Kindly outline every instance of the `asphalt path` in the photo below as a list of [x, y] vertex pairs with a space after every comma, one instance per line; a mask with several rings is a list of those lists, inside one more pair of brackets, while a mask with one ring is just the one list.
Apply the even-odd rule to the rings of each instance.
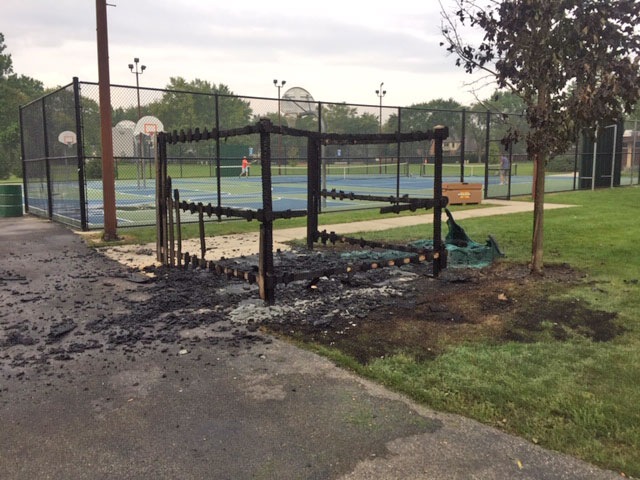
[[[0, 477], [4, 479], [174, 479], [506, 479], [605, 479], [619, 476], [459, 416], [434, 412], [336, 367], [328, 360], [252, 329], [225, 321], [225, 309], [205, 308], [209, 292], [219, 287], [202, 279], [203, 289], [172, 290], [174, 297], [159, 302], [156, 282], [142, 283], [145, 279], [86, 247], [80, 238], [62, 226], [27, 216], [19, 219], [0, 219]], [[215, 317], [215, 322], [194, 321], [195, 314]], [[146, 331], [138, 336], [132, 325]]]

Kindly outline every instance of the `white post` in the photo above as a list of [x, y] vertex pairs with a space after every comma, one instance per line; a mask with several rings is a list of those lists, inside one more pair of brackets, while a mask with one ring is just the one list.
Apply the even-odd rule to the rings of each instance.
[[[632, 152], [632, 156], [630, 168], [630, 173], [631, 177], [630, 180], [630, 184], [633, 184], [633, 170], [635, 159], [635, 151], [637, 136], [637, 122], [638, 124], [637, 118], [634, 122], [633, 139]], [[640, 181], [640, 161], [639, 163], [639, 172], [638, 170], [639, 179]]]
[[591, 178], [592, 182], [592, 190], [595, 190], [595, 175], [596, 171], [597, 151], [597, 140], [598, 130], [597, 127], [595, 133], [594, 148], [593, 152], [592, 169], [592, 174]]
[[617, 129], [617, 124], [612, 125], [614, 126], [613, 150], [612, 154], [611, 171], [610, 188], [613, 188], [614, 184], [614, 173], [615, 169], [616, 151]]

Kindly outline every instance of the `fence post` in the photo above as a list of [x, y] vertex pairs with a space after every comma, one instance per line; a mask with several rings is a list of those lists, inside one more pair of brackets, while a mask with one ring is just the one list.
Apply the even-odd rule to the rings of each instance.
[[52, 188], [50, 166], [48, 143], [47, 125], [46, 116], [46, 110], [45, 103], [46, 97], [42, 97], [42, 108], [43, 128], [44, 144], [45, 166], [47, 185], [48, 218], [52, 219], [53, 210], [52, 193]]
[[485, 167], [484, 190], [484, 198], [486, 199], [488, 198], [489, 180], [489, 160], [490, 138], [490, 132], [491, 112], [487, 110], [486, 121], [486, 129], [485, 152]]
[[25, 211], [28, 212], [29, 210], [28, 201], [27, 178], [27, 174], [24, 141], [23, 114], [23, 108], [21, 105], [19, 108], [19, 117], [20, 139], [21, 162], [22, 168], [22, 172], [24, 195], [24, 201]]
[[401, 128], [401, 115], [402, 109], [398, 106], [398, 125], [397, 156], [397, 161], [396, 184], [396, 198], [400, 198], [400, 166], [401, 144], [400, 138]]
[[462, 109], [461, 116], [461, 136], [460, 159], [460, 182], [464, 182], [464, 176], [465, 154], [465, 136], [466, 114], [466, 109]]
[[73, 83], [75, 110], [76, 133], [77, 143], [76, 141], [78, 169], [78, 181], [81, 223], [81, 229], [84, 231], [88, 230], [88, 224], [85, 188], [84, 156], [83, 139], [83, 131], [81, 111], [80, 87], [78, 77], [73, 77]]
[[[216, 170], [217, 192], [217, 206], [221, 208], [221, 173], [219, 135], [220, 128], [219, 115], [219, 96], [216, 92], [215, 97], [215, 119], [216, 137], [215, 141], [216, 155]], [[218, 215], [218, 221], [221, 221], [221, 217], [222, 216]]]
[[260, 296], [268, 305], [273, 305], [275, 301], [274, 267], [273, 260], [273, 231], [272, 208], [271, 171], [271, 144], [270, 140], [271, 122], [267, 119], [260, 120], [260, 132], [262, 191], [263, 202], [262, 209], [264, 217], [260, 225], [259, 268], [259, 280]]

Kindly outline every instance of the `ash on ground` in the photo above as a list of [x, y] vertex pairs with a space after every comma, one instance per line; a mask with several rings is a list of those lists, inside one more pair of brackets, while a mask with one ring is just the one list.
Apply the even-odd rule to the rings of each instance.
[[[58, 362], [65, 362], [85, 353], [121, 350], [132, 355], [150, 350], [174, 353], [201, 342], [249, 349], [252, 343], [271, 343], [270, 337], [258, 331], [261, 326], [294, 324], [323, 328], [337, 321], [366, 318], [373, 311], [391, 307], [413, 292], [415, 280], [430, 275], [431, 265], [413, 264], [321, 279], [311, 288], [307, 280], [277, 286], [275, 306], [267, 306], [259, 297], [257, 286], [197, 269], [157, 268], [147, 269], [152, 278], [103, 259], [99, 253], [89, 252], [81, 263], [66, 263], [64, 268], [51, 265], [51, 281], [37, 285], [38, 295], [29, 279], [4, 271], [0, 288], [8, 300], [0, 310], [0, 364], [9, 367], [9, 374], [30, 366], [46, 369]], [[273, 258], [278, 272], [327, 269], [344, 262], [338, 252], [311, 252], [277, 252]], [[256, 255], [224, 260], [226, 264], [249, 269], [258, 267]]]

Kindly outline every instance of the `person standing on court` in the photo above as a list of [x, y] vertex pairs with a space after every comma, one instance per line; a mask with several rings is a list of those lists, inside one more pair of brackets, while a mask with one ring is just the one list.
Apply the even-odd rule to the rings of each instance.
[[505, 178], [509, 175], [510, 163], [509, 159], [507, 155], [503, 153], [501, 157], [500, 164], [500, 185], [504, 185], [505, 183]]
[[242, 161], [242, 167], [241, 174], [238, 176], [244, 176], [248, 177], [249, 175], [249, 162], [246, 156], [243, 156]]

